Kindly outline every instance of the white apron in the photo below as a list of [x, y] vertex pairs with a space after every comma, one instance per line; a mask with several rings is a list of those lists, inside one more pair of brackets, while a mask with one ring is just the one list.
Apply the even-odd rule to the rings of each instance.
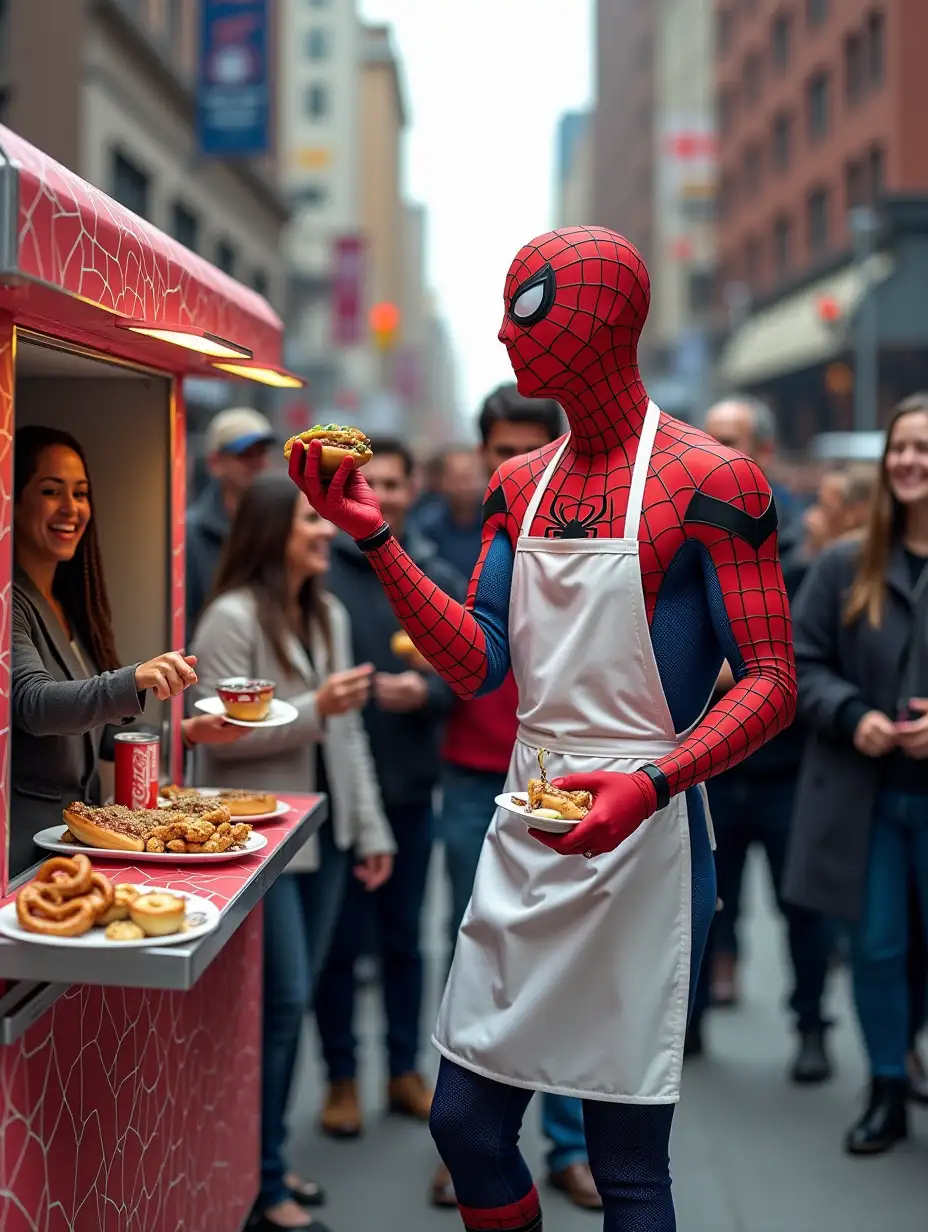
[[[484, 844], [470, 904], [462, 925], [433, 1040], [440, 1053], [463, 1067], [511, 1085], [571, 1096], [626, 1103], [668, 1103], [678, 1101], [689, 992], [691, 944], [691, 863], [686, 798], [681, 793], [613, 852], [593, 859], [558, 855], [534, 839], [520, 816], [498, 808]], [[678, 744], [651, 645], [638, 558], [638, 525], [659, 410], [650, 404], [637, 450], [623, 538], [547, 539], [528, 535], [542, 497], [567, 442], [551, 461], [526, 511], [513, 562], [509, 628], [512, 666], [519, 689], [519, 729], [506, 788], [524, 794], [530, 777], [537, 777], [537, 748], [548, 749], [548, 777], [601, 770], [629, 772], [672, 751]]]

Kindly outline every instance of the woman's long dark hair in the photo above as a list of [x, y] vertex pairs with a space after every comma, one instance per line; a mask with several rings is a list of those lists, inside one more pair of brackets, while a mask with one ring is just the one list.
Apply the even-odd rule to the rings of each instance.
[[120, 666], [113, 633], [111, 609], [106, 588], [95, 520], [92, 488], [85, 454], [79, 442], [67, 432], [37, 425], [21, 427], [14, 436], [14, 504], [19, 501], [24, 488], [37, 472], [41, 453], [49, 447], [60, 446], [72, 450], [81, 460], [88, 478], [88, 494], [91, 516], [71, 560], [59, 562], [55, 572], [53, 590], [82, 642], [89, 650], [98, 671], [117, 670]]
[[[290, 676], [297, 672], [286, 650], [290, 596], [285, 551], [292, 531], [297, 500], [302, 499], [288, 476], [279, 472], [257, 476], [241, 498], [218, 569], [213, 591], [213, 599], [236, 589], [249, 588], [255, 596], [259, 623], [281, 665]], [[326, 645], [330, 650], [330, 627], [321, 579], [314, 577], [305, 582], [298, 597], [307, 629], [314, 625], [320, 630]]]
[[886, 473], [886, 460], [895, 426], [904, 416], [914, 413], [928, 413], [928, 393], [916, 393], [905, 398], [895, 407], [887, 427], [878, 480], [874, 493], [856, 570], [844, 608], [844, 623], [850, 625], [865, 615], [872, 628], [878, 628], [882, 621], [886, 589], [886, 579], [893, 542], [903, 535], [905, 523], [905, 510], [892, 493]]

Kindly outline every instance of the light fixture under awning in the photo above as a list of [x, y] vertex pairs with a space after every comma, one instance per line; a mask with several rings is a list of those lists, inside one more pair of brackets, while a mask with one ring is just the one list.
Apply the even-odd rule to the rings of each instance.
[[145, 336], [198, 353], [211, 358], [252, 360], [253, 350], [197, 327], [166, 327], [153, 322], [137, 320], [124, 320], [116, 323], [119, 328]]
[[[729, 338], [719, 359], [717, 375], [728, 387], [744, 387], [826, 362], [847, 348], [847, 328], [865, 293], [867, 279], [859, 266], [851, 265], [785, 297], [746, 320]], [[896, 268], [892, 258], [885, 254], [875, 254], [867, 272], [871, 286], [884, 282]], [[834, 321], [821, 311], [822, 301], [834, 302], [837, 311]]]
[[303, 388], [307, 381], [284, 368], [262, 364], [259, 360], [249, 362], [217, 362], [213, 365], [217, 370], [272, 387], [284, 389]]

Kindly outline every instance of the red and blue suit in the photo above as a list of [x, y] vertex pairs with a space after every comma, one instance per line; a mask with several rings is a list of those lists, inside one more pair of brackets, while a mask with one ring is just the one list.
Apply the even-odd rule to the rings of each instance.
[[[639, 535], [642, 584], [655, 658], [676, 731], [692, 729], [675, 750], [640, 771], [557, 780], [558, 786], [593, 790], [594, 806], [568, 836], [535, 835], [564, 856], [614, 851], [669, 798], [736, 764], [791, 722], [795, 707], [795, 676], [788, 605], [776, 548], [776, 510], [768, 483], [755, 463], [678, 420], [661, 415], [653, 448]], [[648, 274], [635, 247], [613, 232], [597, 228], [572, 228], [543, 235], [522, 249], [509, 270], [500, 340], [506, 345], [522, 395], [558, 399], [570, 422], [570, 441], [548, 485], [529, 533], [557, 538], [621, 537], [636, 450], [649, 400], [637, 368], [637, 346], [650, 303]], [[349, 461], [326, 487], [319, 474], [319, 446], [291, 454], [291, 473], [316, 508], [362, 543], [401, 621], [423, 655], [462, 698], [470, 698], [499, 687], [509, 670], [508, 607], [515, 543], [530, 498], [560, 442], [505, 464], [491, 481], [485, 498], [482, 551], [464, 605], [446, 596], [414, 566], [384, 523], [372, 491]], [[433, 1132], [453, 1178], [467, 1229], [541, 1229], [538, 1195], [515, 1143], [530, 1094], [481, 1077], [443, 1060], [433, 1108]], [[590, 1163], [604, 1202], [604, 1227], [613, 1232], [670, 1232], [675, 1226], [666, 1153], [673, 1106], [584, 1102]], [[715, 901], [713, 860], [706, 841], [703, 868], [693, 867], [694, 950], [704, 942]], [[703, 715], [723, 660], [731, 664], [736, 684]]]

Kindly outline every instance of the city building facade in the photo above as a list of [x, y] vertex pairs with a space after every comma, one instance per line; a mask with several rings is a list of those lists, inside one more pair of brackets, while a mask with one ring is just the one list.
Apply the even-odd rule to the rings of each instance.
[[560, 227], [589, 225], [593, 222], [592, 209], [592, 135], [591, 114], [586, 111], [575, 111], [563, 114], [558, 125], [555, 170], [554, 203], [555, 216], [554, 225]]
[[[928, 149], [921, 121], [928, 99], [923, 49], [928, 45], [928, 5], [919, 0], [759, 0], [751, 4], [723, 0], [715, 10], [716, 97], [720, 146], [718, 286], [728, 335], [717, 369], [718, 387], [748, 386], [775, 402], [787, 437], [799, 446], [816, 431], [873, 423], [901, 393], [928, 378], [923, 362], [928, 331], [923, 291], [919, 294], [913, 271], [925, 269], [925, 204], [928, 199]], [[865, 373], [868, 347], [877, 351], [878, 378], [871, 392], [855, 402], [856, 370]]]
[[[286, 275], [281, 239], [289, 211], [278, 186], [274, 145], [263, 156], [232, 161], [201, 156], [197, 142], [195, 94], [199, 31], [198, 0], [9, 0], [0, 9], [0, 119], [17, 133], [133, 211], [265, 297], [282, 314], [286, 304]], [[187, 399], [192, 458], [196, 456], [199, 438], [210, 415], [231, 400], [257, 406], [274, 415], [275, 394], [249, 382], [237, 384], [192, 381]]]

